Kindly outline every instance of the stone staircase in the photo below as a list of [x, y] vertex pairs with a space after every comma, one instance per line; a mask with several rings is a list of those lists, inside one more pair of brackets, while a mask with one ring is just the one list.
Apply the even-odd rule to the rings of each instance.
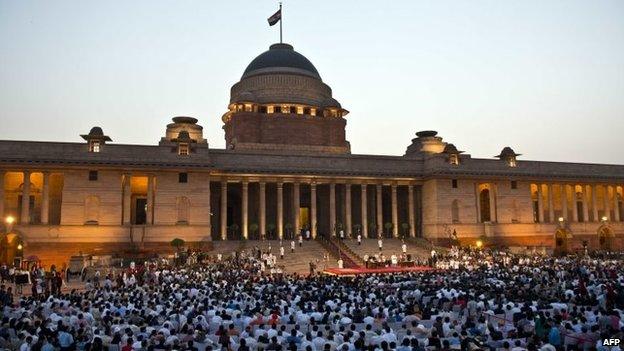
[[[352, 251], [352, 252], [363, 260], [364, 255], [372, 256], [380, 252], [378, 248], [378, 243], [377, 239], [362, 239], [362, 244], [358, 245], [357, 240], [353, 239], [346, 239], [341, 242]], [[386, 257], [390, 257], [393, 254], [400, 255], [402, 252], [402, 246], [403, 242], [399, 239], [393, 239], [385, 238], [383, 241], [383, 250], [381, 251]], [[430, 254], [430, 248], [406, 240], [407, 248], [407, 254], [411, 254], [413, 258], [427, 259]]]
[[318, 271], [328, 268], [333, 268], [337, 267], [337, 259], [331, 259], [327, 262], [323, 260], [328, 252], [322, 244], [316, 240], [304, 241], [301, 248], [297, 241], [294, 252], [291, 252], [290, 246], [291, 240], [284, 240], [282, 243], [285, 252], [283, 260], [279, 258], [280, 240], [262, 240], [264, 241], [253, 240], [243, 241], [245, 249], [251, 249], [257, 247], [264, 251], [268, 250], [269, 246], [271, 247], [271, 252], [278, 257], [277, 264], [283, 267], [284, 272], [291, 273], [307, 274], [309, 271], [309, 264], [311, 261], [316, 262]]
[[360, 267], [358, 261], [363, 263], [363, 260], [342, 244], [336, 239], [328, 239], [318, 235], [317, 240], [337, 261], [340, 257], [343, 261], [343, 268], [356, 268]]

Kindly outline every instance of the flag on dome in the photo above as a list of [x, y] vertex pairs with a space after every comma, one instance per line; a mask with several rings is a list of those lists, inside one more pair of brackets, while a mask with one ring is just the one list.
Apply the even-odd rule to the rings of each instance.
[[267, 19], [270, 26], [272, 26], [274, 25], [281, 20], [281, 7], [280, 5], [280, 9], [275, 13]]

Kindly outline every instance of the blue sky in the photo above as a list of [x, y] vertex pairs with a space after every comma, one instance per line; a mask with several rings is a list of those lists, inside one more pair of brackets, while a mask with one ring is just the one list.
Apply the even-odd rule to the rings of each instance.
[[[337, 99], [349, 110], [347, 132], [354, 153], [402, 155], [417, 130], [436, 129], [440, 135], [474, 157], [492, 157], [508, 144], [526, 159], [622, 164], [624, 122], [624, 0], [511, 1], [494, 0], [440, 1], [284, 0], [284, 39], [315, 64], [325, 82], [331, 86]], [[231, 85], [237, 82], [248, 62], [278, 40], [278, 26], [269, 27], [265, 19], [277, 9], [277, 1], [193, 1], [189, 0], [99, 1], [64, 1], [0, 0], [0, 139], [76, 141], [94, 125], [100, 125], [115, 142], [157, 144], [172, 116], [187, 115], [199, 118], [211, 147], [224, 147], [221, 115], [225, 112]]]

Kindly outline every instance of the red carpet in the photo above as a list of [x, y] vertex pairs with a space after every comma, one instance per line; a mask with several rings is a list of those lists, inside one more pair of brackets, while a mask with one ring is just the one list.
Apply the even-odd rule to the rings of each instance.
[[433, 270], [435, 269], [427, 266], [418, 266], [414, 267], [393, 267], [377, 268], [371, 269], [363, 267], [353, 268], [345, 268], [341, 269], [337, 268], [330, 268], [323, 271], [324, 274], [337, 275], [348, 275], [371, 274], [384, 274], [391, 273], [414, 272], [420, 272]]

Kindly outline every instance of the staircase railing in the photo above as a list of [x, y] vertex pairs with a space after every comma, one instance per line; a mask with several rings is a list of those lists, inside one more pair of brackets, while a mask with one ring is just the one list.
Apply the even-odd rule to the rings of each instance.
[[340, 247], [341, 251], [345, 253], [355, 262], [360, 266], [364, 266], [365, 263], [362, 257], [361, 257], [348, 246], [344, 241], [345, 240], [340, 240], [336, 238], [331, 238], [333, 239], [330, 239], [334, 244]]
[[326, 250], [333, 256], [338, 259], [342, 259], [344, 268], [355, 268], [359, 267], [357, 263], [343, 250], [332, 240], [329, 240], [322, 236], [317, 236], [317, 239]]

